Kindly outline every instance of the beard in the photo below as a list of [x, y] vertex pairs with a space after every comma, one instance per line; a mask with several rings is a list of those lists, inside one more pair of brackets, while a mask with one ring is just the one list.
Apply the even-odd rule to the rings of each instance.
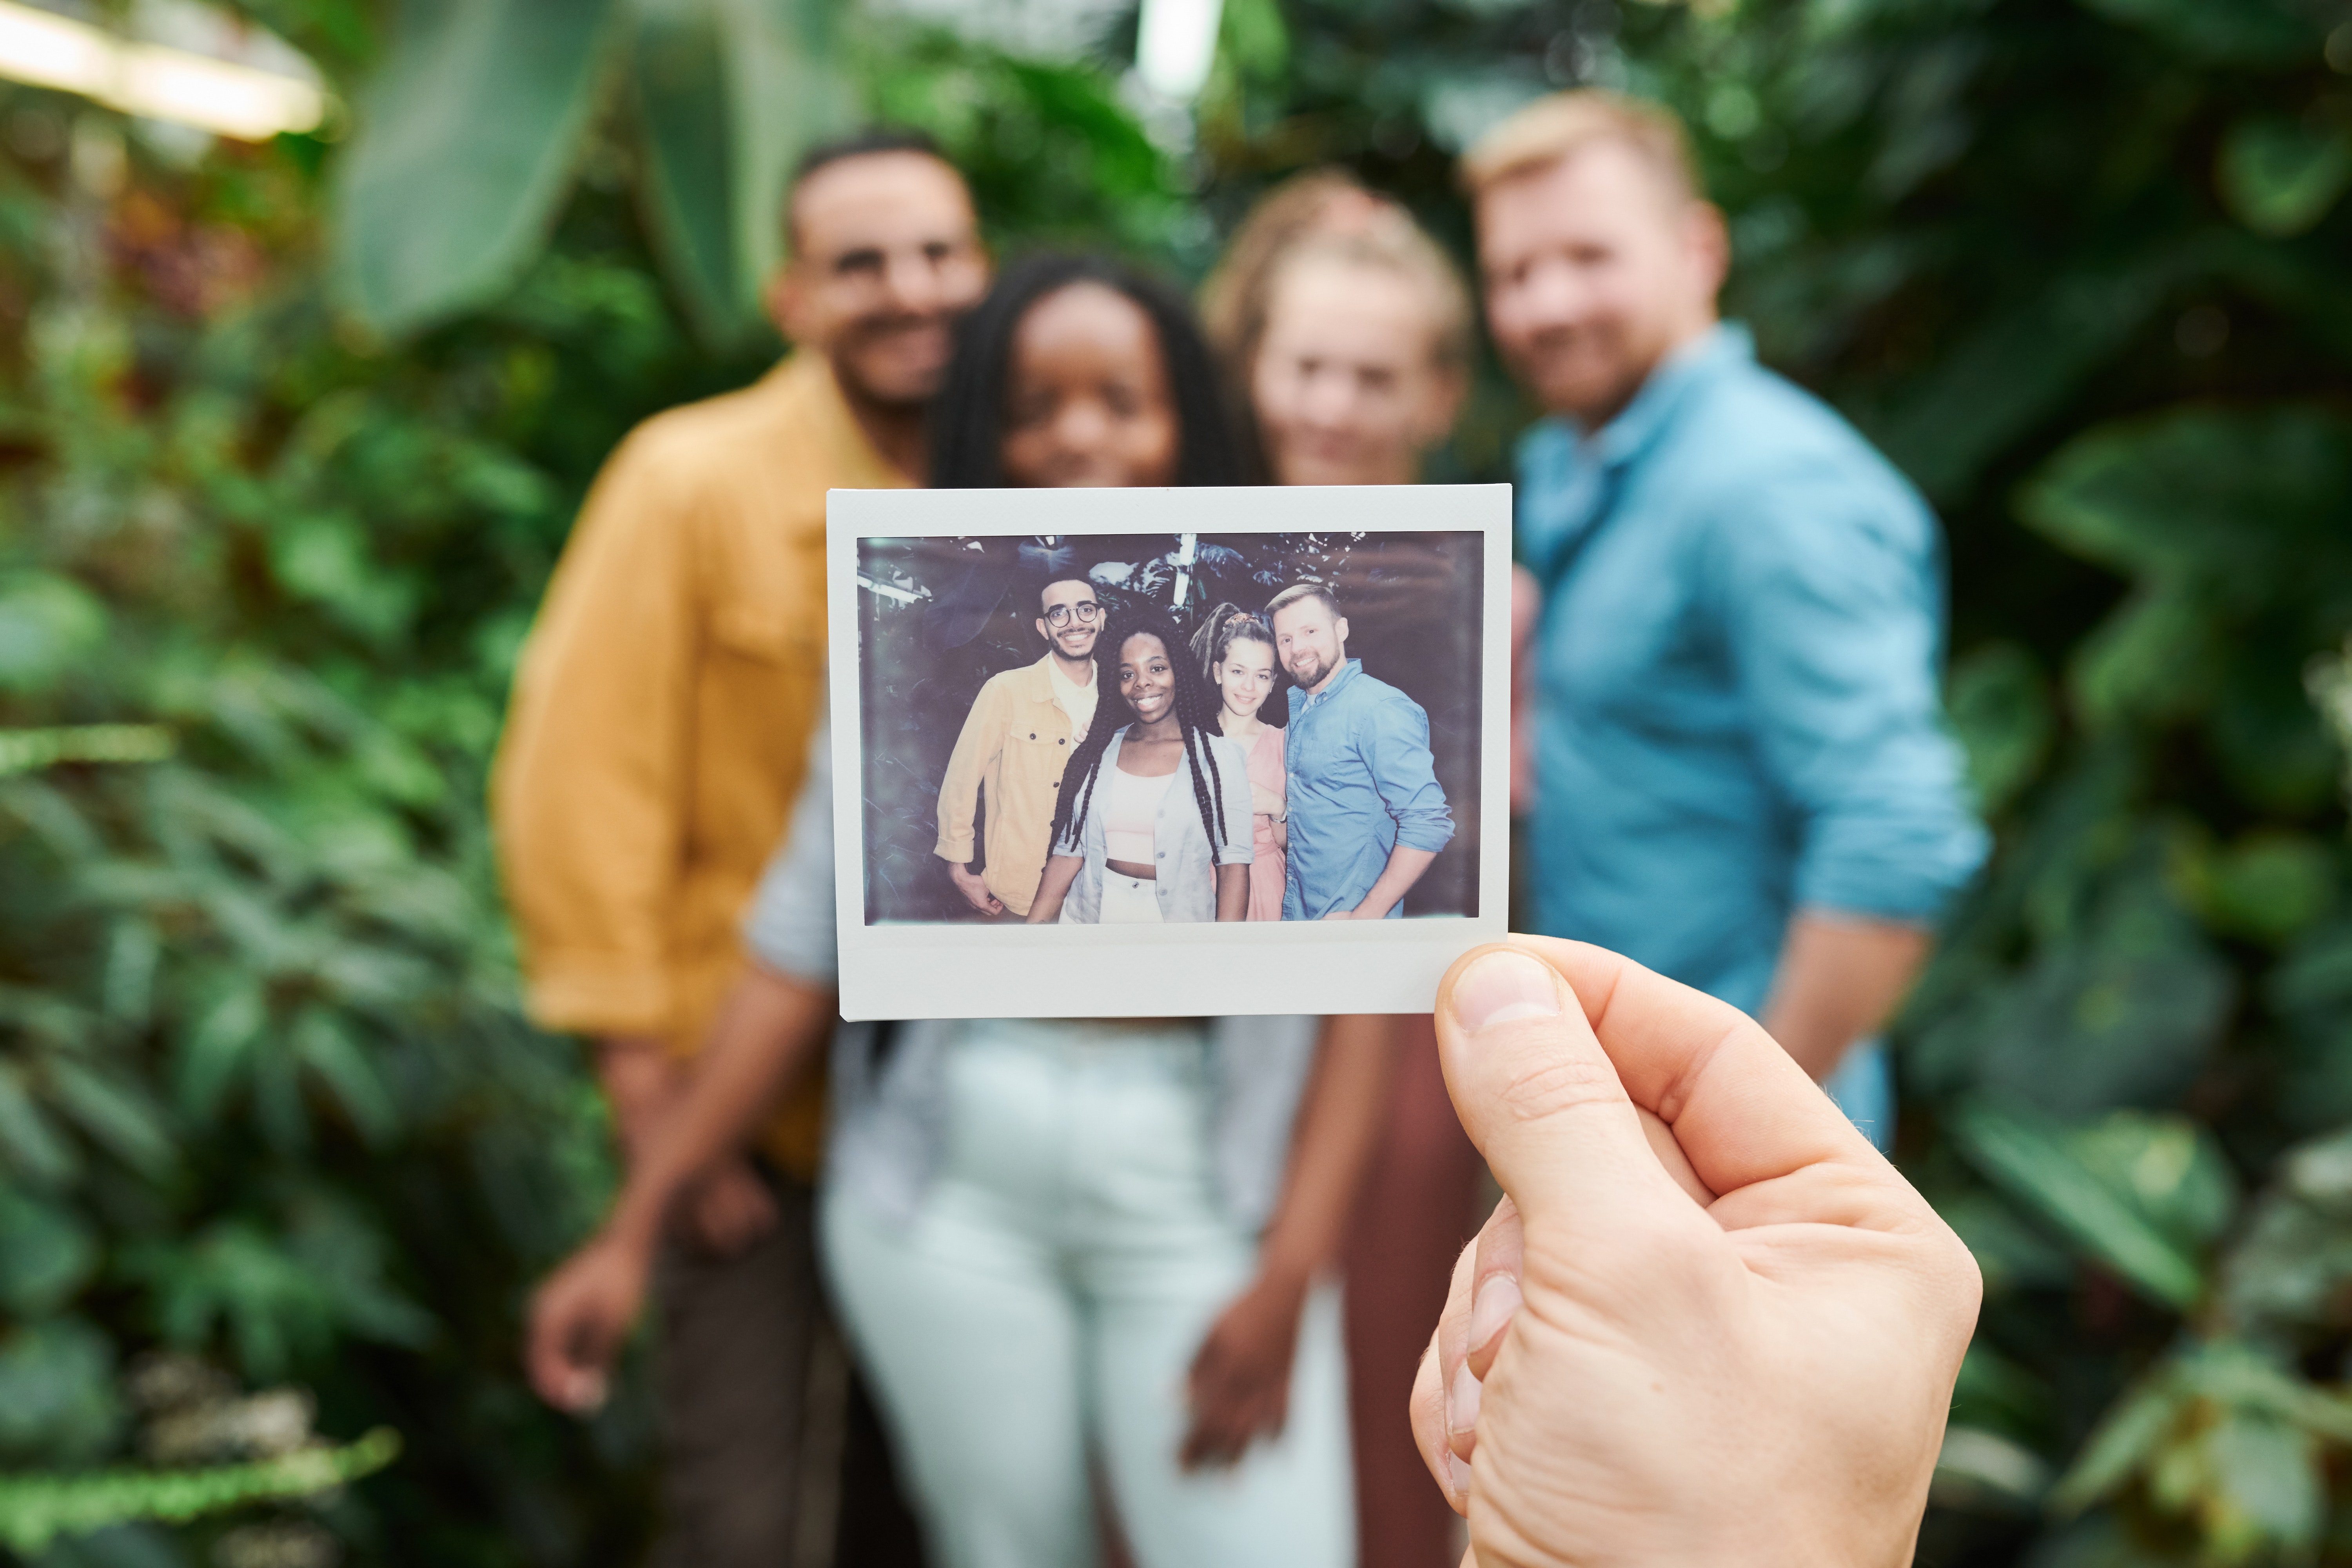
[[1285, 667], [1297, 685], [1310, 689], [1321, 682], [1330, 672], [1334, 666], [1313, 653], [1303, 653], [1296, 657], [1296, 661]]

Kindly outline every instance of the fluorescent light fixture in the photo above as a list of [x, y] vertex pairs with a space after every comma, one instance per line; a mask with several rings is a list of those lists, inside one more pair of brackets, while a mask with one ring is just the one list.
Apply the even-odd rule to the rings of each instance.
[[1139, 20], [1136, 69], [1145, 85], [1163, 99], [1190, 101], [1207, 81], [1213, 61], [1222, 10], [1222, 0], [1143, 0]]
[[243, 141], [264, 141], [280, 132], [313, 131], [325, 117], [326, 97], [318, 85], [297, 78], [155, 44], [123, 41], [88, 24], [8, 0], [0, 0], [0, 77], [83, 95], [128, 114], [190, 125], [209, 132]]

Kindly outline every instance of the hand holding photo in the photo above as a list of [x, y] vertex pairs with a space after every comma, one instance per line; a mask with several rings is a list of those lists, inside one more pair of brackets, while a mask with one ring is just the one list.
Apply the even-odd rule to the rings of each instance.
[[1435, 978], [1464, 947], [1504, 930], [1507, 638], [1508, 489], [1503, 486], [1224, 490], [834, 491], [828, 529], [836, 777], [836, 837], [845, 1017], [1167, 1016], [1426, 1010]]

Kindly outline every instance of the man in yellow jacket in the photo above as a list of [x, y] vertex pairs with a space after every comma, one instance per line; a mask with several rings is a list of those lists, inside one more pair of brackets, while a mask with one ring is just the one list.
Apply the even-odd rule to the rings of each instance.
[[[936, 848], [961, 895], [983, 916], [1027, 916], [1044, 868], [1060, 782], [1071, 753], [1087, 732], [1097, 700], [1096, 646], [1103, 609], [1088, 579], [1072, 575], [1048, 581], [1040, 593], [1040, 614], [1032, 624], [1049, 651], [1034, 665], [996, 674], [982, 686], [959, 735], [940, 791], [940, 834]], [[984, 790], [987, 804], [983, 868], [973, 871], [975, 825]]]
[[[492, 817], [535, 1021], [589, 1037], [627, 1158], [668, 1102], [741, 961], [736, 921], [788, 823], [818, 708], [826, 640], [823, 557], [827, 489], [906, 486], [922, 479], [925, 408], [945, 376], [954, 320], [985, 290], [989, 272], [963, 180], [923, 138], [878, 132], [819, 149], [802, 163], [789, 205], [793, 257], [769, 293], [771, 311], [798, 351], [751, 388], [655, 416], [624, 440], [593, 486], [554, 575], [522, 659], [492, 784]], [[714, 1173], [681, 1206], [660, 1284], [658, 1382], [667, 1521], [656, 1563], [707, 1568], [791, 1561], [804, 1384], [818, 1308], [808, 1212], [823, 1110], [819, 1083], [794, 1091], [765, 1146], [781, 1183], [740, 1160]]]

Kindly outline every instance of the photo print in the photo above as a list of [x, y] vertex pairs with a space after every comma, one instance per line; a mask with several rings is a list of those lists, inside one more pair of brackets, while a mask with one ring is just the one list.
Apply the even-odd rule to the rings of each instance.
[[1460, 952], [1504, 934], [1506, 908], [1509, 492], [1504, 485], [1334, 489], [833, 492], [828, 517], [828, 567], [842, 1010], [845, 1017], [1145, 1016], [1427, 1010], [1438, 977]]

